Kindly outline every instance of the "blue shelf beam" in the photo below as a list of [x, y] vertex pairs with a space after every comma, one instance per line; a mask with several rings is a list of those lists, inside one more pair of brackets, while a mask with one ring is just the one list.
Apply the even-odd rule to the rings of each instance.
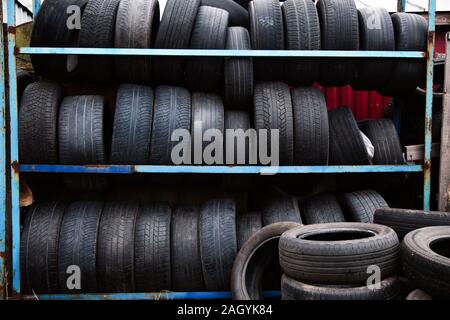
[[296, 58], [300, 57], [321, 58], [395, 58], [424, 59], [427, 53], [419, 51], [343, 51], [321, 50], [308, 50], [298, 51], [294, 50], [290, 51], [280, 50], [214, 50], [192, 49], [140, 49], [118, 48], [55, 48], [45, 47], [41, 48], [35, 47], [23, 47], [18, 49], [18, 53], [23, 54], [54, 54], [77, 55], [127, 55], [150, 56], [164, 56], [207, 57], [277, 57]]

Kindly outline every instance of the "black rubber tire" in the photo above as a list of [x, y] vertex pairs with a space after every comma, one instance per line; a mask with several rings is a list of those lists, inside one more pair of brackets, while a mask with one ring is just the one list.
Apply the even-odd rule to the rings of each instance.
[[173, 164], [171, 157], [171, 153], [174, 146], [178, 143], [172, 141], [172, 135], [175, 130], [182, 129], [190, 131], [191, 125], [191, 94], [186, 89], [179, 87], [160, 86], [155, 89], [155, 104], [153, 125], [151, 141], [150, 164], [157, 165], [169, 165]]
[[416, 210], [389, 208], [380, 208], [375, 211], [374, 218], [374, 223], [388, 226], [396, 231], [399, 238], [403, 239], [409, 232], [426, 227], [437, 226], [450, 226], [450, 213], [446, 212], [428, 212]]
[[336, 197], [330, 194], [322, 194], [309, 198], [302, 202], [302, 210], [304, 222], [307, 225], [316, 224], [333, 223], [346, 222], [344, 214]]
[[373, 223], [375, 211], [381, 208], [388, 208], [389, 206], [382, 196], [378, 192], [371, 190], [366, 190], [343, 194], [339, 199], [344, 212], [348, 215], [348, 221], [355, 222], [369, 223]]
[[200, 251], [199, 216], [200, 218], [199, 207], [183, 205], [175, 208], [173, 212], [171, 227], [171, 256], [172, 278], [172, 284], [173, 290], [177, 292], [196, 291], [200, 291], [204, 290], [204, 286]]
[[[103, 206], [103, 202], [81, 202], [75, 202], [68, 206], [63, 218], [60, 234], [59, 243], [58, 263], [60, 290], [66, 293], [94, 293], [98, 292], [97, 272], [97, 242], [100, 222]], [[72, 273], [67, 274], [68, 267], [73, 265], [80, 267], [81, 277], [80, 283], [82, 287], [78, 290], [68, 288], [67, 283], [68, 278]]]
[[270, 150], [271, 143], [270, 134], [271, 129], [279, 129], [279, 157], [281, 165], [293, 165], [294, 143], [294, 126], [292, 101], [290, 91], [288, 85], [280, 82], [261, 82], [256, 84], [254, 97], [255, 129], [258, 130], [265, 129], [269, 131], [268, 136], [268, 146], [267, 150]]
[[441, 227], [427, 227], [413, 231], [406, 235], [403, 242], [401, 253], [403, 272], [413, 283], [434, 297], [446, 299], [450, 298], [450, 248], [449, 244], [450, 238], [450, 226], [443, 226]]
[[329, 118], [330, 142], [330, 165], [370, 165], [371, 161], [356, 121], [352, 113], [349, 108], [340, 108], [329, 111]]
[[[224, 65], [225, 98], [225, 104], [227, 108], [236, 109], [250, 109], [252, 101], [254, 89], [253, 66], [253, 58], [226, 58]], [[235, 50], [251, 50], [250, 36], [247, 30], [241, 27], [233, 27], [228, 28], [226, 49]]]
[[[307, 0], [288, 0], [282, 5], [287, 50], [321, 50], [321, 36], [319, 19], [316, 7], [313, 1]], [[296, 58], [287, 60], [285, 67], [285, 76], [289, 84], [297, 86], [309, 86], [319, 79], [320, 63], [320, 59], [315, 58], [309, 59]]]
[[[359, 36], [358, 13], [354, 0], [320, 0], [316, 3], [319, 16], [321, 28], [321, 50], [359, 50]], [[356, 61], [351, 59], [344, 60], [340, 59], [321, 59], [320, 84], [327, 87], [342, 86], [352, 82], [356, 75]]]
[[291, 229], [299, 226], [299, 224], [291, 222], [283, 222], [270, 225], [263, 228], [252, 235], [239, 251], [234, 262], [231, 277], [231, 291], [234, 300], [263, 300], [263, 285], [264, 273], [272, 266], [272, 262], [278, 260], [278, 244], [280, 236], [285, 232]]
[[236, 219], [236, 223], [237, 241], [238, 250], [240, 250], [245, 243], [251, 236], [262, 228], [262, 217], [261, 212], [251, 212], [243, 214], [237, 215]]
[[293, 222], [301, 224], [302, 222], [300, 211], [297, 198], [290, 196], [281, 197], [269, 199], [264, 201], [261, 211], [262, 215], [262, 222], [264, 226], [279, 222]]
[[251, 0], [232, 0], [235, 2], [242, 6], [242, 7], [246, 9], [248, 8], [249, 2], [251, 2]]
[[230, 281], [231, 271], [237, 250], [236, 227], [235, 219], [236, 213], [235, 204], [233, 200], [229, 199], [220, 199], [218, 200], [210, 200], [202, 205], [201, 209], [199, 225], [200, 251], [205, 289], [208, 291], [223, 291], [230, 289]]
[[229, 26], [232, 27], [234, 26], [248, 28], [249, 26], [249, 18], [248, 11], [241, 6], [235, 2], [231, 0], [201, 0], [201, 6], [207, 6], [219, 8], [225, 10], [229, 13]]
[[[240, 139], [236, 138], [228, 140], [226, 135], [227, 130], [243, 130], [244, 133], [250, 129], [250, 118], [248, 113], [243, 111], [226, 111], [225, 113], [224, 130], [224, 155], [226, 164], [231, 165], [250, 165], [250, 138], [245, 138], [244, 143], [241, 143]], [[227, 149], [232, 149], [234, 146], [233, 157], [227, 160]], [[227, 148], [227, 143], [231, 145]]]
[[[185, 49], [189, 48], [191, 36], [198, 10], [201, 0], [168, 0], [166, 4], [159, 28], [155, 43], [155, 48], [168, 49]], [[181, 85], [184, 79], [184, 73], [185, 57], [155, 57], [153, 60], [154, 79], [157, 84], [172, 85]]]
[[45, 81], [30, 84], [25, 90], [21, 102], [19, 110], [19, 146], [21, 159], [21, 163], [28, 164], [57, 164], [58, 160], [58, 139], [57, 135], [58, 119], [58, 109], [63, 96], [63, 89], [59, 84]]
[[330, 139], [328, 115], [326, 101], [322, 92], [318, 89], [312, 88], [302, 87], [291, 90], [294, 119], [294, 131], [295, 135], [294, 142], [294, 165], [328, 165], [329, 157], [329, 147]]
[[314, 283], [337, 285], [358, 285], [365, 284], [370, 276], [367, 272], [369, 266], [376, 265], [380, 268], [380, 278], [384, 279], [395, 274], [399, 266], [399, 241], [395, 231], [385, 226], [357, 223], [333, 223], [329, 224], [319, 224], [295, 228], [283, 234], [279, 242], [280, 254], [280, 264], [285, 274], [294, 279], [300, 279], [308, 283]]
[[124, 84], [118, 88], [112, 139], [110, 160], [111, 164], [124, 165], [143, 165], [149, 163], [150, 147], [154, 101], [153, 91], [150, 87], [137, 85]]
[[400, 142], [399, 136], [394, 124], [391, 119], [381, 119], [377, 120], [368, 120], [359, 123], [359, 128], [371, 141], [375, 149], [375, 153], [372, 161], [374, 165], [398, 165], [405, 164], [406, 162], [403, 156], [402, 148]]
[[[222, 9], [205, 6], [200, 6], [198, 12], [190, 43], [190, 49], [224, 49], [226, 45], [228, 21], [228, 12]], [[223, 78], [223, 67], [224, 59], [221, 57], [195, 57], [187, 59], [186, 70], [186, 84], [191, 91], [206, 92], [210, 92], [215, 90], [221, 85]]]
[[[79, 38], [79, 46], [89, 48], [114, 48], [114, 39], [116, 15], [120, 0], [89, 0], [86, 6], [81, 22], [81, 28]], [[80, 70], [82, 78], [91, 82], [98, 83], [111, 83], [114, 79], [114, 57], [110, 56], [88, 56], [84, 55], [80, 57]]]
[[136, 290], [139, 292], [158, 292], [171, 289], [171, 260], [170, 241], [171, 219], [172, 210], [169, 205], [161, 203], [156, 203], [141, 206], [136, 221], [134, 252], [134, 257]]
[[100, 291], [113, 293], [116, 292], [134, 292], [136, 287], [135, 284], [135, 237], [136, 221], [139, 209], [137, 204], [121, 202], [111, 202], [105, 204], [100, 223], [97, 252], [97, 271]]
[[281, 281], [282, 291], [282, 300], [397, 300], [400, 296], [400, 287], [398, 279], [395, 277], [390, 277], [381, 281], [379, 289], [371, 289], [367, 286], [354, 287], [328, 286], [312, 285], [295, 280], [285, 275], [284, 274]]
[[[389, 13], [385, 8], [366, 7], [358, 9], [360, 44], [360, 50], [369, 51], [395, 51], [395, 35], [392, 20]], [[358, 70], [356, 78], [352, 84], [352, 88], [358, 90], [375, 90], [383, 86], [389, 81], [389, 77], [392, 71], [394, 59], [360, 59], [358, 65]]]
[[18, 100], [20, 105], [24, 91], [29, 85], [35, 82], [35, 78], [34, 73], [22, 69], [18, 69], [16, 72], [17, 90]]
[[428, 294], [422, 290], [418, 289], [417, 289], [413, 291], [406, 297], [406, 300], [410, 301], [414, 301], [416, 300], [418, 301], [423, 300], [421, 301], [429, 300], [433, 300], [433, 298]]
[[[427, 22], [425, 18], [417, 14], [405, 13], [395, 13], [391, 15], [395, 31], [396, 51], [427, 51]], [[390, 75], [389, 80], [384, 87], [379, 90], [382, 95], [389, 96], [405, 95], [409, 93], [413, 93], [423, 80], [426, 73], [426, 63], [424, 59], [400, 59], [395, 61], [394, 66]]]
[[[281, 7], [278, 0], [254, 0], [249, 3], [250, 26], [252, 46], [253, 50], [285, 50], [285, 44], [283, 18]], [[263, 80], [267, 81], [280, 80], [284, 78], [283, 69], [284, 60], [280, 59], [258, 59], [254, 60], [254, 72], [256, 80]]]
[[[71, 30], [67, 28], [68, 18], [67, 9], [71, 6], [77, 6], [81, 11], [82, 15], [88, 0], [45, 0], [40, 7], [38, 15], [34, 18], [33, 28], [30, 45], [32, 47], [77, 47], [79, 40], [79, 30], [75, 28]], [[31, 55], [31, 59], [35, 72], [42, 77], [58, 81], [67, 81], [72, 79], [77, 73], [77, 68], [70, 70], [69, 65], [69, 55]]]
[[[192, 111], [191, 132], [191, 136], [195, 137], [195, 132], [199, 128], [194, 124], [201, 122], [202, 124], [202, 132], [204, 135], [206, 131], [210, 129], [216, 129], [223, 133], [224, 131], [224, 107], [220, 96], [214, 94], [198, 93], [192, 93]], [[193, 148], [192, 155], [195, 164], [202, 164], [202, 161], [195, 161], [195, 155], [199, 156], [198, 151]], [[206, 146], [208, 146], [210, 142], [203, 142], [202, 147], [202, 155]], [[221, 162], [216, 164], [222, 164]]]
[[58, 266], [58, 248], [61, 223], [66, 206], [66, 204], [59, 202], [48, 202], [50, 203], [35, 204], [30, 207], [27, 212], [21, 236], [21, 282], [22, 292], [30, 294], [35, 293], [59, 293]]
[[[116, 48], [152, 48], [159, 27], [160, 15], [159, 2], [156, 0], [121, 0], [118, 8], [115, 27], [115, 37], [114, 44]], [[150, 57], [140, 56], [131, 57], [129, 56], [123, 57], [117, 56], [115, 60], [115, 67], [117, 79], [122, 83], [147, 84], [151, 84], [152, 72], [151, 66], [152, 60]]]

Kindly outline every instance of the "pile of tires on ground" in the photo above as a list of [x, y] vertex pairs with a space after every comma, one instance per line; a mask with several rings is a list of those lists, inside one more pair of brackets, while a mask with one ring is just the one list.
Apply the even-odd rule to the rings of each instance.
[[[277, 0], [255, 0], [248, 3], [248, 11], [231, 0], [168, 0], [161, 20], [158, 0], [45, 0], [35, 21], [31, 45], [43, 47], [198, 49], [332, 50], [426, 51], [427, 39], [427, 22], [422, 16], [405, 13], [396, 13], [391, 16], [383, 8], [363, 8], [358, 10], [353, 0], [319, 0], [316, 6], [313, 1], [289, 0], [281, 3]], [[356, 89], [367, 90], [376, 90], [389, 95], [414, 91], [425, 74], [424, 61], [416, 59], [403, 60], [387, 59], [349, 59], [345, 60], [309, 58], [296, 59], [265, 58], [253, 60], [249, 58], [186, 57], [86, 56], [57, 56], [33, 55], [32, 60], [36, 72], [46, 78], [61, 81], [87, 81], [101, 83], [111, 82], [185, 86], [194, 91], [223, 91], [227, 102], [241, 108], [251, 100], [254, 78], [259, 81], [284, 81], [294, 86], [307, 86], [317, 82], [325, 86], [339, 86], [350, 84]], [[76, 19], [65, 12], [73, 5], [78, 6], [81, 18], [79, 27]]]

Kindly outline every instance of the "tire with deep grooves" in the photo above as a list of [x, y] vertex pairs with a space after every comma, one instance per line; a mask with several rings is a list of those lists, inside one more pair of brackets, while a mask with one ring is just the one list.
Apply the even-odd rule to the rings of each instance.
[[319, 89], [302, 87], [291, 90], [293, 107], [295, 139], [294, 140], [294, 165], [328, 165], [329, 157], [329, 129], [328, 114], [326, 102], [324, 95]]
[[[283, 11], [286, 45], [286, 50], [321, 50], [321, 45], [320, 24], [316, 7], [313, 1], [307, 0], [288, 0], [283, 3], [282, 10]], [[312, 85], [319, 77], [320, 59], [296, 59], [290, 59], [285, 61], [286, 76], [290, 84], [295, 85]]]
[[171, 232], [171, 256], [172, 280], [173, 290], [178, 292], [195, 291], [200, 291], [204, 290], [204, 286], [201, 259], [200, 257], [199, 222], [200, 215], [199, 208], [195, 206], [180, 205], [175, 208], [172, 215]]
[[264, 202], [261, 210], [263, 226], [266, 226], [274, 223], [281, 222], [289, 222], [302, 223], [302, 221], [298, 204], [298, 200], [294, 197], [290, 196], [281, 197], [269, 199]]
[[279, 157], [281, 165], [292, 165], [293, 161], [294, 143], [294, 135], [293, 112], [292, 101], [289, 88], [286, 84], [279, 82], [261, 82], [256, 84], [254, 98], [255, 122], [255, 129], [258, 130], [264, 129], [268, 130], [268, 150], [270, 150], [271, 143], [270, 134], [271, 129], [279, 129]]
[[36, 293], [56, 293], [59, 291], [58, 262], [58, 249], [61, 224], [64, 215], [66, 204], [59, 202], [48, 202], [50, 203], [35, 204], [30, 207], [27, 212], [21, 236], [21, 282], [22, 291], [29, 294]]
[[370, 275], [367, 272], [369, 266], [376, 265], [380, 268], [380, 278], [384, 279], [392, 275], [397, 271], [399, 264], [399, 241], [395, 231], [385, 226], [357, 223], [333, 223], [329, 224], [320, 224], [305, 226], [293, 229], [284, 233], [280, 239], [280, 262], [282, 269], [286, 275], [294, 279], [301, 279], [307, 283], [315, 283], [337, 285], [349, 285], [365, 283]]
[[302, 211], [305, 225], [316, 224], [344, 222], [345, 222], [344, 214], [342, 210], [336, 197], [330, 194], [324, 194], [322, 195], [318, 195], [308, 199], [302, 202]]
[[135, 291], [135, 272], [134, 268], [135, 264], [134, 260], [135, 236], [135, 228], [139, 207], [137, 204], [121, 202], [110, 202], [105, 205], [101, 219], [100, 224], [97, 253], [97, 267], [99, 286], [100, 292], [131, 292]]
[[[248, 109], [251, 105], [254, 90], [253, 67], [253, 58], [225, 58], [224, 69], [225, 93], [225, 103], [228, 108], [239, 109]], [[233, 27], [228, 28], [226, 49], [235, 50], [251, 50], [250, 36], [247, 30], [241, 27]]]
[[135, 268], [136, 290], [139, 292], [156, 292], [171, 289], [171, 254], [170, 249], [171, 209], [168, 204], [159, 203], [155, 203], [141, 206], [136, 220], [135, 237], [135, 243], [134, 247], [135, 253], [134, 260]]
[[231, 271], [237, 250], [236, 229], [235, 217], [236, 213], [235, 204], [233, 200], [229, 199], [222, 199], [218, 200], [210, 200], [202, 205], [199, 224], [200, 246], [200, 250], [203, 274], [206, 290], [211, 291], [221, 291], [230, 289], [230, 281]]
[[44, 81], [30, 84], [25, 90], [20, 104], [19, 113], [19, 146], [21, 159], [21, 163], [32, 164], [56, 164], [58, 161], [58, 129], [58, 109], [63, 96], [63, 90], [60, 85], [52, 82]]
[[202, 0], [201, 3], [202, 6], [209, 6], [219, 8], [225, 10], [229, 13], [229, 26], [232, 27], [234, 26], [248, 28], [249, 24], [249, 18], [248, 11], [236, 3], [232, 0]]
[[[119, 6], [116, 19], [115, 30], [115, 38], [114, 43], [116, 48], [151, 48], [154, 43], [160, 20], [160, 12], [158, 0], [121, 0]], [[149, 84], [151, 81], [151, 63], [152, 61], [150, 57], [131, 57], [116, 57], [115, 64], [116, 73], [118, 80], [122, 83], [134, 83]]]
[[[67, 209], [63, 219], [60, 234], [59, 242], [58, 265], [60, 288], [63, 292], [94, 293], [98, 292], [97, 269], [97, 243], [99, 227], [103, 206], [103, 202], [89, 202], [80, 201], [71, 204]], [[67, 287], [67, 281], [71, 274], [67, 272], [69, 267], [74, 265], [80, 267], [81, 287], [79, 290], [73, 289]]]
[[151, 128], [153, 114], [154, 102], [153, 90], [149, 87], [144, 86], [124, 84], [119, 87], [117, 94], [115, 113], [110, 160], [112, 164], [122, 165], [126, 164], [139, 165], [148, 164], [150, 150]]
[[262, 219], [261, 212], [251, 212], [243, 214], [237, 215], [236, 219], [236, 223], [237, 241], [238, 251], [244, 244], [251, 236], [262, 228]]
[[181, 129], [190, 130], [191, 126], [191, 94], [186, 89], [179, 87], [160, 86], [155, 89], [155, 103], [150, 155], [150, 164], [157, 165], [172, 165], [171, 153], [174, 146], [178, 143], [172, 141], [172, 135], [175, 130]]
[[[120, 0], [89, 0], [86, 6], [81, 22], [81, 28], [79, 38], [79, 46], [87, 48], [110, 48], [114, 47], [114, 38], [116, 15]], [[97, 83], [111, 83], [114, 79], [114, 58], [110, 56], [80, 56], [80, 70], [82, 78]]]
[[356, 222], [369, 223], [373, 223], [374, 215], [376, 210], [380, 208], [385, 208], [389, 207], [385, 200], [378, 192], [371, 190], [365, 190], [361, 191], [356, 192], [343, 194], [340, 198], [340, 202], [344, 211], [349, 217], [349, 221]]

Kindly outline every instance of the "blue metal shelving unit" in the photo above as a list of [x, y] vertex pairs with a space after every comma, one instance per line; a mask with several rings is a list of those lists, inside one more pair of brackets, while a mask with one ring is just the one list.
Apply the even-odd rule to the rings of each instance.
[[[223, 174], [269, 174], [275, 171], [280, 174], [292, 174], [367, 173], [422, 172], [424, 176], [423, 196], [424, 210], [430, 210], [431, 148], [431, 122], [432, 118], [435, 21], [436, 0], [429, 0], [428, 52], [336, 51], [280, 51], [258, 50], [177, 50], [155, 49], [117, 49], [95, 48], [15, 48], [15, 12], [14, 0], [8, 0], [7, 25], [7, 47], [8, 67], [3, 74], [4, 61], [3, 52], [0, 56], [0, 70], [1, 74], [0, 91], [0, 101], [2, 108], [0, 115], [0, 149], [5, 150], [6, 137], [4, 128], [6, 110], [5, 91], [5, 79], [8, 83], [8, 103], [10, 118], [9, 124], [10, 132], [10, 162], [6, 164], [6, 155], [0, 157], [0, 185], [5, 185], [6, 179], [10, 179], [10, 188], [11, 207], [6, 209], [6, 199], [5, 188], [0, 188], [0, 267], [4, 267], [5, 239], [5, 210], [10, 216], [12, 231], [12, 291], [14, 296], [20, 297], [20, 225], [19, 190], [19, 172], [62, 173], [128, 174], [141, 173], [172, 173]], [[232, 56], [255, 57], [292, 57], [372, 58], [427, 59], [427, 87], [425, 117], [425, 157], [424, 165], [375, 166], [296, 166], [272, 168], [253, 166], [236, 167], [218, 166], [97, 166], [24, 165], [19, 165], [18, 144], [18, 113], [15, 54], [56, 54], [97, 55], [148, 55], [171, 56], [217, 56], [228, 57]], [[185, 293], [157, 293], [74, 295], [39, 295], [38, 299], [87, 299], [91, 300], [110, 299], [213, 299], [230, 298], [230, 292], [187, 292]], [[399, 10], [404, 11], [407, 0], [398, 0]], [[34, 13], [39, 10], [39, 0], [34, 0]], [[267, 292], [268, 297], [280, 296], [278, 292]], [[5, 273], [2, 268], [0, 276], [1, 281]], [[32, 299], [37, 297], [21, 297]]]

